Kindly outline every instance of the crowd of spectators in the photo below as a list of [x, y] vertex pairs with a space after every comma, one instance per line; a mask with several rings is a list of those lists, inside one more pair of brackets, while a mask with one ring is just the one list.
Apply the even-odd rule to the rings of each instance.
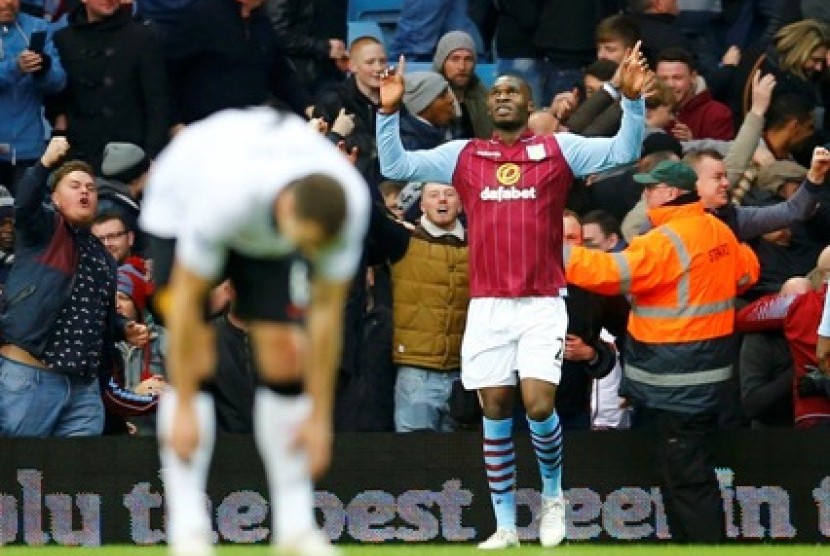
[[[719, 398], [720, 427], [813, 427], [830, 425], [830, 387], [815, 358], [816, 329], [830, 269], [830, 190], [807, 179], [814, 148], [830, 142], [830, 14], [822, 2], [640, 0], [587, 2], [568, 0], [463, 1], [408, 0], [393, 37], [360, 36], [347, 43], [345, 3], [328, 0], [146, 0], [66, 0], [58, 5], [0, 0], [0, 205], [0, 278], [2, 285], [0, 384], [0, 435], [153, 434], [156, 401], [165, 384], [165, 333], [153, 310], [152, 260], [137, 224], [143, 187], [154, 159], [177, 132], [222, 109], [268, 104], [303, 116], [350, 157], [370, 187], [375, 204], [361, 271], [350, 292], [336, 405], [336, 429], [354, 431], [450, 431], [479, 426], [478, 402], [459, 386], [460, 350], [469, 293], [464, 208], [449, 184], [389, 181], [381, 172], [376, 137], [382, 72], [397, 62], [386, 51], [431, 64], [431, 69], [407, 74], [400, 124], [401, 141], [407, 150], [434, 148], [452, 139], [489, 138], [494, 130], [487, 106], [488, 86], [475, 71], [485, 58], [529, 84], [534, 107], [529, 126], [536, 133], [570, 132], [589, 137], [612, 137], [621, 126], [620, 64], [638, 40], [657, 77], [646, 100], [646, 134], [638, 161], [572, 181], [565, 220], [565, 242], [614, 253], [651, 228], [635, 173], [649, 172], [664, 160], [684, 160], [696, 173], [695, 189], [706, 210], [719, 217], [761, 262], [760, 280], [740, 296], [732, 375], [722, 386]], [[568, 286], [569, 349], [556, 402], [565, 429], [619, 429], [638, 425], [638, 409], [628, 406], [621, 363], [629, 305], [625, 296], [599, 296]], [[244, 323], [234, 316], [232, 287], [224, 284], [209, 308], [218, 334], [219, 368], [213, 385], [221, 432], [250, 432], [255, 371]], [[49, 396], [61, 389], [80, 395], [36, 427], [19, 414], [32, 372], [57, 378]], [[78, 344], [59, 337], [80, 325]], [[92, 403], [80, 387], [100, 393], [100, 403]], [[86, 310], [93, 316], [78, 325], [72, 315]], [[94, 415], [75, 427], [79, 410]]]

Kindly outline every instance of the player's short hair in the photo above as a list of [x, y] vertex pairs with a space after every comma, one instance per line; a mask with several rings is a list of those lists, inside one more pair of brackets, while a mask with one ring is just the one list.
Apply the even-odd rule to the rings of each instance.
[[340, 183], [332, 177], [324, 174], [312, 173], [287, 185], [294, 193], [297, 218], [313, 221], [320, 225], [326, 237], [331, 238], [341, 230], [345, 222], [347, 213], [347, 207], [345, 191]]
[[71, 160], [60, 165], [53, 173], [49, 180], [50, 187], [54, 190], [61, 181], [63, 179], [70, 173], [74, 171], [82, 171], [95, 179], [95, 173], [91, 165], [81, 160]]
[[595, 30], [595, 39], [597, 43], [609, 42], [619, 40], [627, 47], [633, 47], [640, 38], [640, 29], [636, 22], [628, 16], [623, 14], [618, 14], [606, 18], [600, 21]]
[[813, 117], [813, 113], [815, 109], [815, 102], [810, 98], [803, 94], [795, 92], [787, 92], [774, 96], [766, 115], [764, 126], [764, 130], [775, 129], [780, 129], [793, 119], [800, 123], [805, 122]]

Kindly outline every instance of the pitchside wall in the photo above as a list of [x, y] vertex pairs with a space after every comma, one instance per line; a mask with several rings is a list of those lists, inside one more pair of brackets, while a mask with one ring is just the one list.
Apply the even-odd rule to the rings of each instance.
[[[493, 527], [477, 433], [446, 435], [343, 434], [338, 436], [334, 468], [317, 489], [318, 522], [334, 540], [349, 542], [467, 542], [487, 536]], [[95, 438], [58, 440], [0, 440], [0, 545], [57, 543], [94, 546], [109, 543], [157, 544], [164, 541], [161, 486], [154, 440], [138, 438]], [[830, 535], [830, 432], [781, 430], [768, 432], [740, 431], [720, 435], [716, 455], [730, 538], [737, 541], [826, 542]], [[564, 483], [570, 504], [568, 538], [597, 542], [665, 541], [671, 539], [647, 437], [631, 432], [592, 432], [566, 436]], [[236, 543], [264, 542], [269, 537], [269, 512], [264, 478], [250, 437], [220, 437], [208, 488], [217, 541]], [[518, 488], [520, 537], [530, 541], [537, 537], [532, 525], [539, 506], [538, 475], [527, 437], [517, 439], [519, 475]]]

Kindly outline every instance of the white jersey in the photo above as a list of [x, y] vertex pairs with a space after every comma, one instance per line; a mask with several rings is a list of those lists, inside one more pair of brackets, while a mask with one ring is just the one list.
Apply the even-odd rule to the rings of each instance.
[[277, 230], [273, 214], [273, 202], [280, 191], [289, 183], [312, 173], [324, 174], [336, 179], [344, 187], [347, 203], [347, 218], [342, 230], [312, 263], [317, 273], [330, 280], [347, 280], [355, 273], [361, 256], [363, 241], [368, 225], [370, 201], [367, 184], [337, 148], [295, 116], [260, 107], [243, 110], [225, 110], [186, 128], [161, 154], [152, 168], [144, 195], [140, 223], [143, 230], [159, 237], [177, 239], [176, 254], [177, 262], [204, 279], [219, 279], [230, 250], [255, 258], [282, 257], [296, 248]]

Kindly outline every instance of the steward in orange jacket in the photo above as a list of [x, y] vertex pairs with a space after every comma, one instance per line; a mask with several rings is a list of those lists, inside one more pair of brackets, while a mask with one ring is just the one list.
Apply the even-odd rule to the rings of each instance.
[[705, 211], [694, 192], [694, 184], [688, 189], [664, 182], [683, 169], [695, 175], [685, 164], [664, 160], [649, 174], [640, 174], [637, 179], [661, 179], [648, 184], [649, 217], [656, 228], [634, 239], [625, 251], [612, 253], [573, 247], [567, 256], [566, 273], [568, 282], [601, 294], [624, 294], [630, 296], [631, 308], [628, 325], [629, 338], [625, 355], [625, 373], [630, 395], [644, 406], [693, 413], [707, 412], [715, 409], [717, 385], [730, 377], [735, 354], [733, 342], [734, 320], [734, 300], [737, 294], [752, 285], [759, 277], [759, 263], [751, 249], [738, 241], [726, 225]]
[[721, 496], [710, 457], [709, 438], [717, 428], [718, 397], [722, 384], [730, 378], [736, 351], [733, 341], [735, 296], [758, 280], [760, 265], [752, 250], [740, 243], [724, 223], [706, 212], [695, 191], [696, 174], [684, 162], [662, 161], [648, 174], [637, 174], [634, 179], [646, 185], [645, 196], [654, 230], [634, 239], [623, 252], [610, 253], [574, 247], [565, 253], [567, 282], [601, 294], [628, 294], [631, 304], [625, 353], [623, 394], [635, 403], [635, 419], [652, 428], [658, 443], [658, 459], [668, 520], [674, 542], [718, 543], [725, 537]]

